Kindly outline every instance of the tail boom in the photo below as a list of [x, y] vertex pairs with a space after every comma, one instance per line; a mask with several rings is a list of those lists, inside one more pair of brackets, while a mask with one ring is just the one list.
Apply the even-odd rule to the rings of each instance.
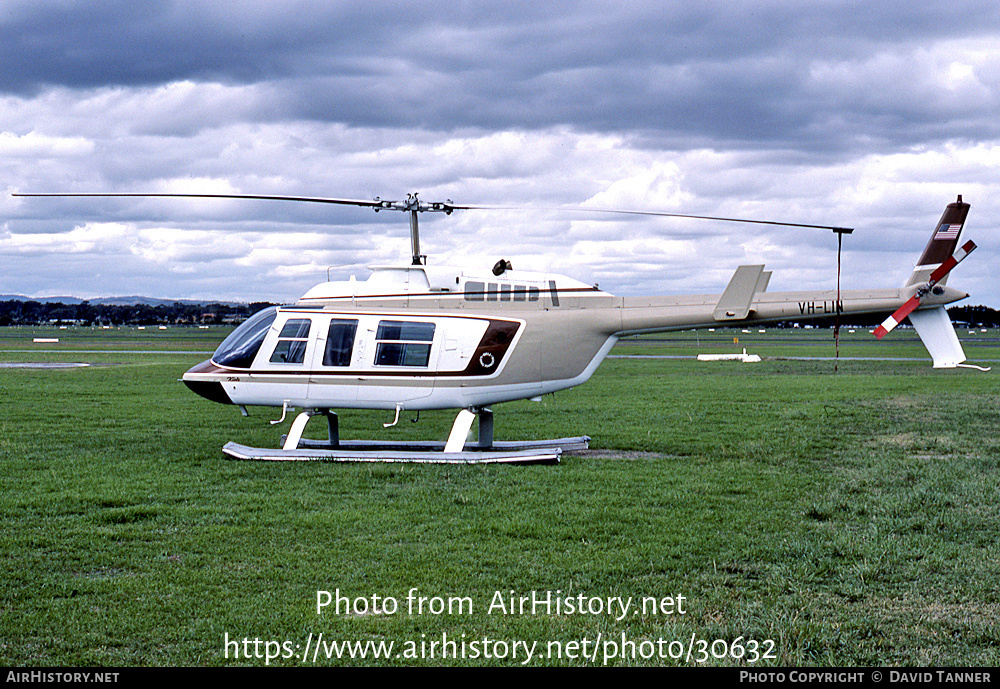
[[[615, 328], [615, 335], [622, 336], [687, 329], [753, 325], [784, 321], [808, 321], [855, 315], [878, 315], [898, 309], [901, 303], [909, 297], [913, 290], [898, 288], [892, 289], [848, 290], [840, 292], [839, 299], [837, 291], [765, 292], [755, 294], [746, 317], [720, 323], [716, 316], [716, 306], [722, 295], [697, 295], [666, 297], [624, 297], [616, 307], [621, 313], [620, 326]], [[952, 288], [941, 288], [939, 294], [927, 294], [923, 303], [927, 306], [940, 306], [965, 298], [968, 294]]]

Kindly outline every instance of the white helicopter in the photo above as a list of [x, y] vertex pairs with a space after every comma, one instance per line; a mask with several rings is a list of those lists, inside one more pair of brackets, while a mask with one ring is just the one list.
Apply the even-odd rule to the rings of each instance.
[[[493, 442], [492, 404], [537, 397], [585, 383], [622, 336], [678, 330], [825, 318], [838, 314], [894, 313], [875, 332], [879, 339], [908, 316], [937, 368], [961, 366], [966, 358], [944, 306], [969, 295], [944, 285], [950, 270], [976, 247], [971, 241], [955, 252], [970, 207], [960, 198], [947, 206], [909, 280], [903, 287], [844, 291], [766, 292], [770, 275], [762, 265], [739, 266], [722, 294], [685, 296], [617, 297], [563, 275], [515, 270], [503, 259], [488, 274], [461, 267], [428, 265], [419, 248], [418, 213], [489, 208], [443, 202], [425, 203], [412, 194], [404, 201], [223, 194], [19, 194], [23, 196], [121, 196], [261, 199], [350, 205], [409, 213], [413, 256], [410, 265], [373, 267], [368, 281], [322, 282], [293, 304], [261, 310], [232, 332], [209, 359], [185, 372], [183, 382], [201, 396], [224, 404], [282, 407], [282, 422], [288, 409], [302, 408], [279, 451], [228, 443], [223, 451], [234, 458], [290, 460], [474, 462], [554, 462], [562, 450], [586, 447], [589, 437], [510, 443]], [[337, 409], [381, 409], [395, 412], [394, 425], [403, 411], [460, 409], [447, 442], [384, 445], [339, 439]], [[327, 417], [329, 434], [327, 441], [303, 440], [302, 433], [309, 419], [318, 413]], [[632, 211], [601, 211], [814, 227], [845, 234], [849, 228]], [[477, 416], [478, 442], [466, 442]]]

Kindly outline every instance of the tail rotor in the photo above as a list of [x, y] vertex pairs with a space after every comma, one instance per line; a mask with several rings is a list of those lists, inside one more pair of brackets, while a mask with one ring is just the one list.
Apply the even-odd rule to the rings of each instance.
[[918, 288], [914, 295], [908, 300], [878, 327], [874, 333], [877, 339], [881, 339], [920, 306], [922, 298], [934, 291], [934, 287], [945, 278], [950, 271], [976, 248], [976, 244], [970, 240], [963, 245], [956, 253], [950, 256], [931, 273], [927, 282]]

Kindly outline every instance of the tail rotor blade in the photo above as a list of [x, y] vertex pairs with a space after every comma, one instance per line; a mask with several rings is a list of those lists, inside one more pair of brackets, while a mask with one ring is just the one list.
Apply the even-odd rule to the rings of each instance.
[[874, 332], [877, 339], [881, 340], [886, 334], [892, 330], [903, 320], [918, 307], [920, 303], [920, 299], [918, 295], [914, 295], [881, 324]]
[[970, 240], [963, 245], [955, 254], [949, 257], [931, 273], [927, 287], [932, 287], [946, 275], [960, 262], [978, 246], [974, 242]]

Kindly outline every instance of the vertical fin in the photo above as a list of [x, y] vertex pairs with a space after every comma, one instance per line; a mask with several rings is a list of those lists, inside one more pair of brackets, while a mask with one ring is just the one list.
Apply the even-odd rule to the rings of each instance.
[[[906, 285], [911, 286], [927, 282], [932, 271], [952, 256], [958, 243], [970, 206], [962, 201], [962, 195], [958, 195], [957, 201], [948, 205], [935, 228], [929, 241], [919, 259]], [[944, 284], [946, 276], [940, 280], [938, 284]]]

